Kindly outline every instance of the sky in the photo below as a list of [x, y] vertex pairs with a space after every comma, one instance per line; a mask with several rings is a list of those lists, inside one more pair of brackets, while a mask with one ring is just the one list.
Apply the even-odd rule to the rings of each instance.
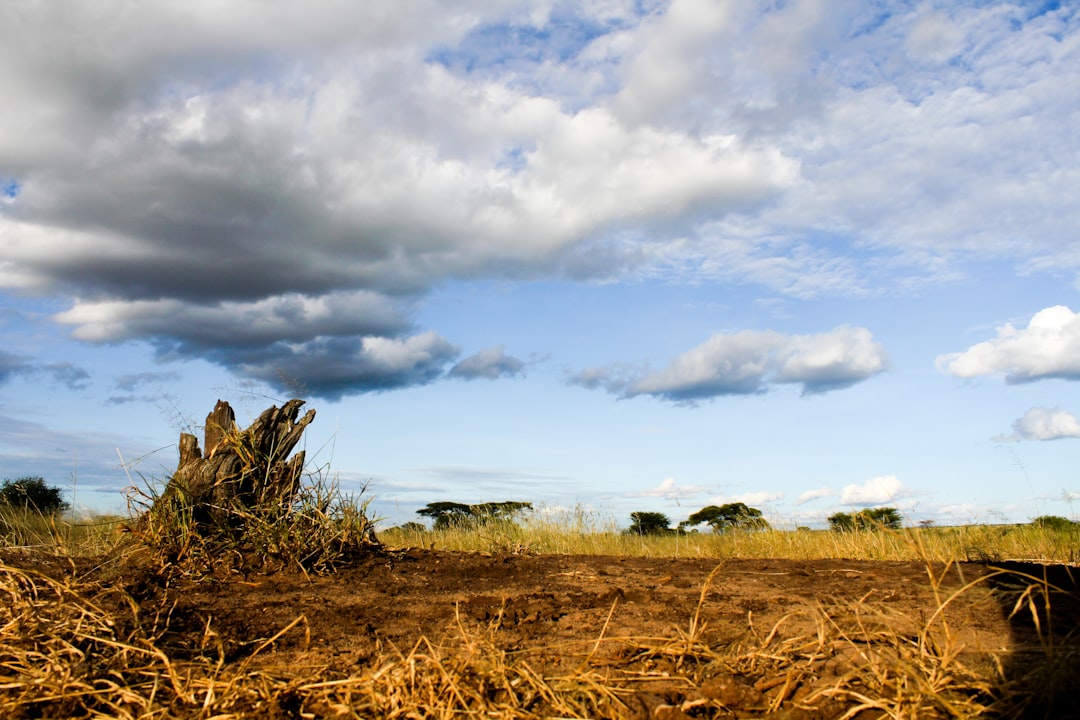
[[176, 468], [179, 432], [197, 431], [218, 398], [231, 402], [244, 425], [269, 406], [300, 396], [318, 413], [304, 440], [310, 469], [367, 498], [384, 525], [407, 522], [428, 502], [531, 501], [540, 513], [585, 512], [626, 524], [632, 510], [661, 511], [677, 522], [706, 505], [745, 501], [779, 526], [823, 526], [831, 513], [884, 505], [899, 508], [909, 523], [1021, 522], [1046, 513], [1077, 518], [1080, 484], [1080, 13], [1073, 3], [654, 0], [402, 0], [392, 3], [183, 0], [6, 1], [0, 14], [0, 478], [41, 475], [82, 509], [117, 512]]

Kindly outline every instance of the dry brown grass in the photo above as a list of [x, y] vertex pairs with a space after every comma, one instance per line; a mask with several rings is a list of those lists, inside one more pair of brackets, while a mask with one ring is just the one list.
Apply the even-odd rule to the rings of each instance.
[[[1022, 716], [1031, 691], [1021, 679], [1007, 680], [1000, 665], [964, 649], [946, 619], [948, 605], [968, 588], [938, 598], [938, 609], [919, 625], [870, 597], [786, 616], [771, 628], [756, 628], [751, 620], [743, 638], [716, 638], [701, 617], [714, 574], [702, 588], [698, 611], [665, 637], [599, 637], [585, 642], [555, 647], [506, 648], [499, 643], [499, 621], [471, 626], [459, 619], [442, 642], [424, 638], [408, 649], [386, 648], [382, 655], [350, 675], [321, 666], [284, 665], [268, 650], [281, 635], [306, 633], [302, 615], [244, 656], [228, 662], [212, 627], [206, 627], [198, 647], [173, 648], [167, 642], [168, 617], [140, 617], [137, 605], [117, 590], [71, 576], [62, 580], [0, 562], [0, 716], [14, 720], [41, 717], [197, 718], [330, 717], [384, 718], [731, 717], [736, 708], [745, 717], [785, 712], [772, 717], [983, 718], [987, 713]], [[1017, 598], [1017, 611], [1025, 611], [1046, 588], [1033, 577]], [[555, 670], [550, 658], [563, 658]]]
[[[1029, 617], [1042, 643], [1025, 668], [1006, 668], [1001, 657], [964, 646], [948, 619], [948, 609], [970, 586], [946, 594], [942, 588], [958, 543], [989, 546], [1013, 533], [1029, 552], [1050, 535], [989, 529], [963, 533], [950, 530], [866, 535], [770, 532], [693, 538], [664, 538], [659, 554], [737, 555], [762, 553], [775, 557], [837, 556], [838, 543], [864, 541], [863, 550], [882, 560], [899, 550], [926, 563], [936, 602], [918, 622], [893, 612], [887, 603], [871, 596], [794, 612], [770, 627], [756, 627], [751, 614], [743, 637], [720, 637], [701, 619], [711, 585], [723, 562], [703, 585], [697, 611], [663, 637], [600, 637], [558, 646], [508, 647], [500, 641], [500, 619], [479, 626], [459, 619], [441, 639], [423, 638], [410, 648], [385, 647], [379, 656], [349, 672], [320, 665], [300, 666], [276, 656], [272, 646], [281, 637], [303, 638], [308, 625], [303, 615], [252, 647], [244, 657], [228, 659], [215, 629], [208, 623], [197, 642], [176, 646], [167, 612], [148, 618], [124, 592], [73, 572], [45, 574], [0, 561], [0, 717], [14, 719], [47, 717], [192, 718], [459, 718], [647, 717], [908, 718], [1024, 717], [1077, 675], [1077, 657], [1048, 627], [1051, 588], [1045, 577], [1013, 575], [1013, 614]], [[248, 520], [253, 534], [225, 550], [239, 556], [254, 549], [261, 562], [331, 572], [343, 549], [364, 543], [369, 525], [361, 505], [335, 506], [318, 493], [286, 523]], [[108, 546], [119, 565], [125, 552], [151, 553], [161, 571], [212, 572], [211, 557], [223, 548], [206, 546], [180, 515], [143, 527], [126, 546], [112, 539], [75, 547], [53, 523], [18, 537], [60, 559]], [[548, 527], [532, 535], [509, 526], [501, 535], [481, 538], [493, 548], [522, 547], [534, 553], [560, 541], [559, 552], [584, 552], [591, 541], [603, 552], [631, 554], [648, 540], [613, 534], [558, 533]]]

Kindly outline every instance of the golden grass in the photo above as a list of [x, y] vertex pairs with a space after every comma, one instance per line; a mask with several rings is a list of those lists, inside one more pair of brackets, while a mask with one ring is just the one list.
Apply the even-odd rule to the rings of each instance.
[[69, 557], [95, 556], [104, 554], [113, 549], [120, 538], [120, 530], [127, 519], [114, 516], [76, 516], [69, 513], [44, 514], [33, 509], [12, 507], [0, 503], [0, 548], [22, 548]]
[[542, 554], [573, 554], [647, 557], [728, 558], [842, 559], [886, 561], [930, 560], [936, 562], [1018, 559], [1071, 564], [1080, 561], [1080, 526], [1061, 530], [1029, 525], [967, 526], [935, 528], [908, 528], [901, 531], [861, 530], [840, 533], [828, 530], [790, 530], [731, 531], [723, 533], [693, 532], [682, 535], [641, 536], [622, 533], [613, 523], [605, 523], [578, 515], [561, 517], [527, 517], [518, 523], [495, 522], [482, 526], [431, 531], [392, 527], [380, 533], [380, 539], [394, 547], [419, 547], [468, 552], [532, 552]]

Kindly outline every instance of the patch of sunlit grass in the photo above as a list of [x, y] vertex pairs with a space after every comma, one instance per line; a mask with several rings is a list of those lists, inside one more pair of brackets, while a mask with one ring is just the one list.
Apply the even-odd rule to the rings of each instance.
[[1075, 563], [1080, 542], [1080, 527], [1060, 529], [1021, 525], [910, 528], [897, 531], [869, 529], [840, 532], [828, 530], [734, 530], [722, 533], [696, 532], [644, 536], [624, 533], [611, 521], [581, 512], [561, 514], [535, 514], [521, 518], [518, 522], [497, 522], [432, 531], [416, 526], [388, 528], [379, 537], [390, 546], [433, 548], [450, 551], [601, 555], [659, 557], [829, 559], [948, 562], [952, 560], [991, 561], [1014, 559], [1067, 563]]

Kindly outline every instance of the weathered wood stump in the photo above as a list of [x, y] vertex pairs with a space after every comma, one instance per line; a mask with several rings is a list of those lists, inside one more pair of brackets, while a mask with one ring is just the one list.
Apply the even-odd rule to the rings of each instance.
[[292, 399], [279, 408], [274, 405], [262, 413], [247, 429], [241, 430], [236, 424], [234, 412], [228, 403], [220, 400], [206, 419], [204, 435], [205, 451], [201, 449], [197, 437], [185, 432], [179, 436], [179, 464], [151, 512], [160, 505], [170, 509], [180, 507], [189, 508], [197, 525], [221, 528], [235, 525], [246, 511], [286, 509], [297, 499], [305, 458], [304, 450], [288, 457], [315, 416], [313, 409], [298, 419], [304, 400]]

